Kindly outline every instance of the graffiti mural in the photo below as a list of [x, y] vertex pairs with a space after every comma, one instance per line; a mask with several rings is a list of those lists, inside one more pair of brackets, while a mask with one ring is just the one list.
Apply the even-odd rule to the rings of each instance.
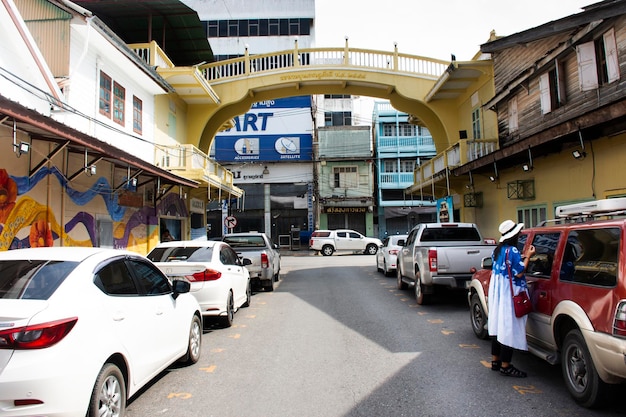
[[37, 201], [28, 195], [37, 185], [54, 178], [61, 187], [65, 195], [75, 207], [83, 207], [99, 199], [103, 203], [107, 213], [113, 221], [113, 246], [146, 253], [148, 241], [153, 246], [158, 240], [158, 216], [160, 213], [185, 218], [189, 215], [184, 201], [175, 193], [164, 195], [155, 207], [147, 206], [139, 208], [125, 207], [119, 204], [118, 191], [113, 188], [105, 177], [97, 178], [87, 191], [76, 190], [56, 167], [44, 167], [31, 176], [24, 177], [12, 176], [4, 169], [0, 169], [0, 250], [6, 250], [30, 247], [55, 246], [98, 246], [97, 225], [96, 217], [89, 210], [65, 211], [75, 213], [64, 225], [60, 224], [50, 207]]

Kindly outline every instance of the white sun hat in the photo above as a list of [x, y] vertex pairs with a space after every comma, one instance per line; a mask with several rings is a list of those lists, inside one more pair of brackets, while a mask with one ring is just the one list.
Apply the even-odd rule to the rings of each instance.
[[508, 239], [513, 237], [519, 233], [524, 226], [524, 223], [520, 223], [516, 224], [513, 220], [506, 220], [501, 223], [499, 227], [499, 231], [502, 235], [498, 242], [503, 242]]

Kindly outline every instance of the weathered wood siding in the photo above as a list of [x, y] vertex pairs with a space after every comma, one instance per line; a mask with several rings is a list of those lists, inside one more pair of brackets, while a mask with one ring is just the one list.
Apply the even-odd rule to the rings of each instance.
[[[547, 67], [545, 71], [538, 71], [513, 92], [510, 97], [517, 97], [519, 130], [513, 132], [509, 131], [508, 99], [498, 103], [497, 109], [501, 146], [506, 146], [544, 130], [597, 110], [609, 104], [622, 100], [626, 97], [626, 17], [621, 17], [614, 22], [615, 35], [620, 69], [620, 79], [613, 83], [601, 85], [597, 89], [586, 91], [580, 90], [577, 56], [575, 47], [569, 48], [567, 54], [559, 58], [560, 67], [563, 71], [565, 96], [565, 104], [546, 114], [542, 114], [540, 98], [539, 77], [552, 67]], [[547, 38], [525, 46], [519, 46], [496, 53], [494, 59], [496, 95], [538, 61], [560, 45], [568, 40], [571, 33]], [[603, 35], [608, 29], [604, 26], [592, 33], [594, 40]], [[585, 38], [584, 43], [592, 39]]]

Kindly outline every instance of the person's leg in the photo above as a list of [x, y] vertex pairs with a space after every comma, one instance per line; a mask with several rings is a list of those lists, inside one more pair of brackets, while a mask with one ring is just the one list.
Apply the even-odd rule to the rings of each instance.
[[501, 345], [500, 350], [500, 355], [499, 357], [501, 361], [500, 370], [501, 374], [506, 376], [510, 376], [523, 378], [527, 376], [526, 372], [521, 371], [513, 366], [511, 362], [513, 354], [513, 348], [509, 347], [510, 346]]
[[499, 371], [501, 366], [501, 357], [502, 345], [497, 341], [497, 337], [496, 336], [492, 336], [492, 343], [491, 352], [492, 356], [491, 369], [494, 371]]

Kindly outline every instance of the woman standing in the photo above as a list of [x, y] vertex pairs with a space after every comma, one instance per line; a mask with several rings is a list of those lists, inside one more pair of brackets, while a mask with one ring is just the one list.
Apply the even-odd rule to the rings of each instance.
[[534, 246], [530, 245], [525, 255], [521, 255], [517, 247], [519, 234], [523, 227], [523, 223], [517, 224], [511, 220], [506, 220], [499, 225], [501, 236], [499, 243], [492, 254], [493, 264], [489, 290], [489, 310], [488, 331], [492, 339], [492, 370], [499, 371], [501, 375], [521, 378], [526, 377], [526, 373], [514, 367], [511, 361], [514, 349], [527, 350], [526, 330], [525, 332], [527, 316], [517, 318], [515, 314], [511, 292], [511, 277], [513, 284], [513, 293], [517, 294], [522, 291], [527, 291], [527, 285], [524, 273], [528, 265], [529, 259], [535, 252]]

